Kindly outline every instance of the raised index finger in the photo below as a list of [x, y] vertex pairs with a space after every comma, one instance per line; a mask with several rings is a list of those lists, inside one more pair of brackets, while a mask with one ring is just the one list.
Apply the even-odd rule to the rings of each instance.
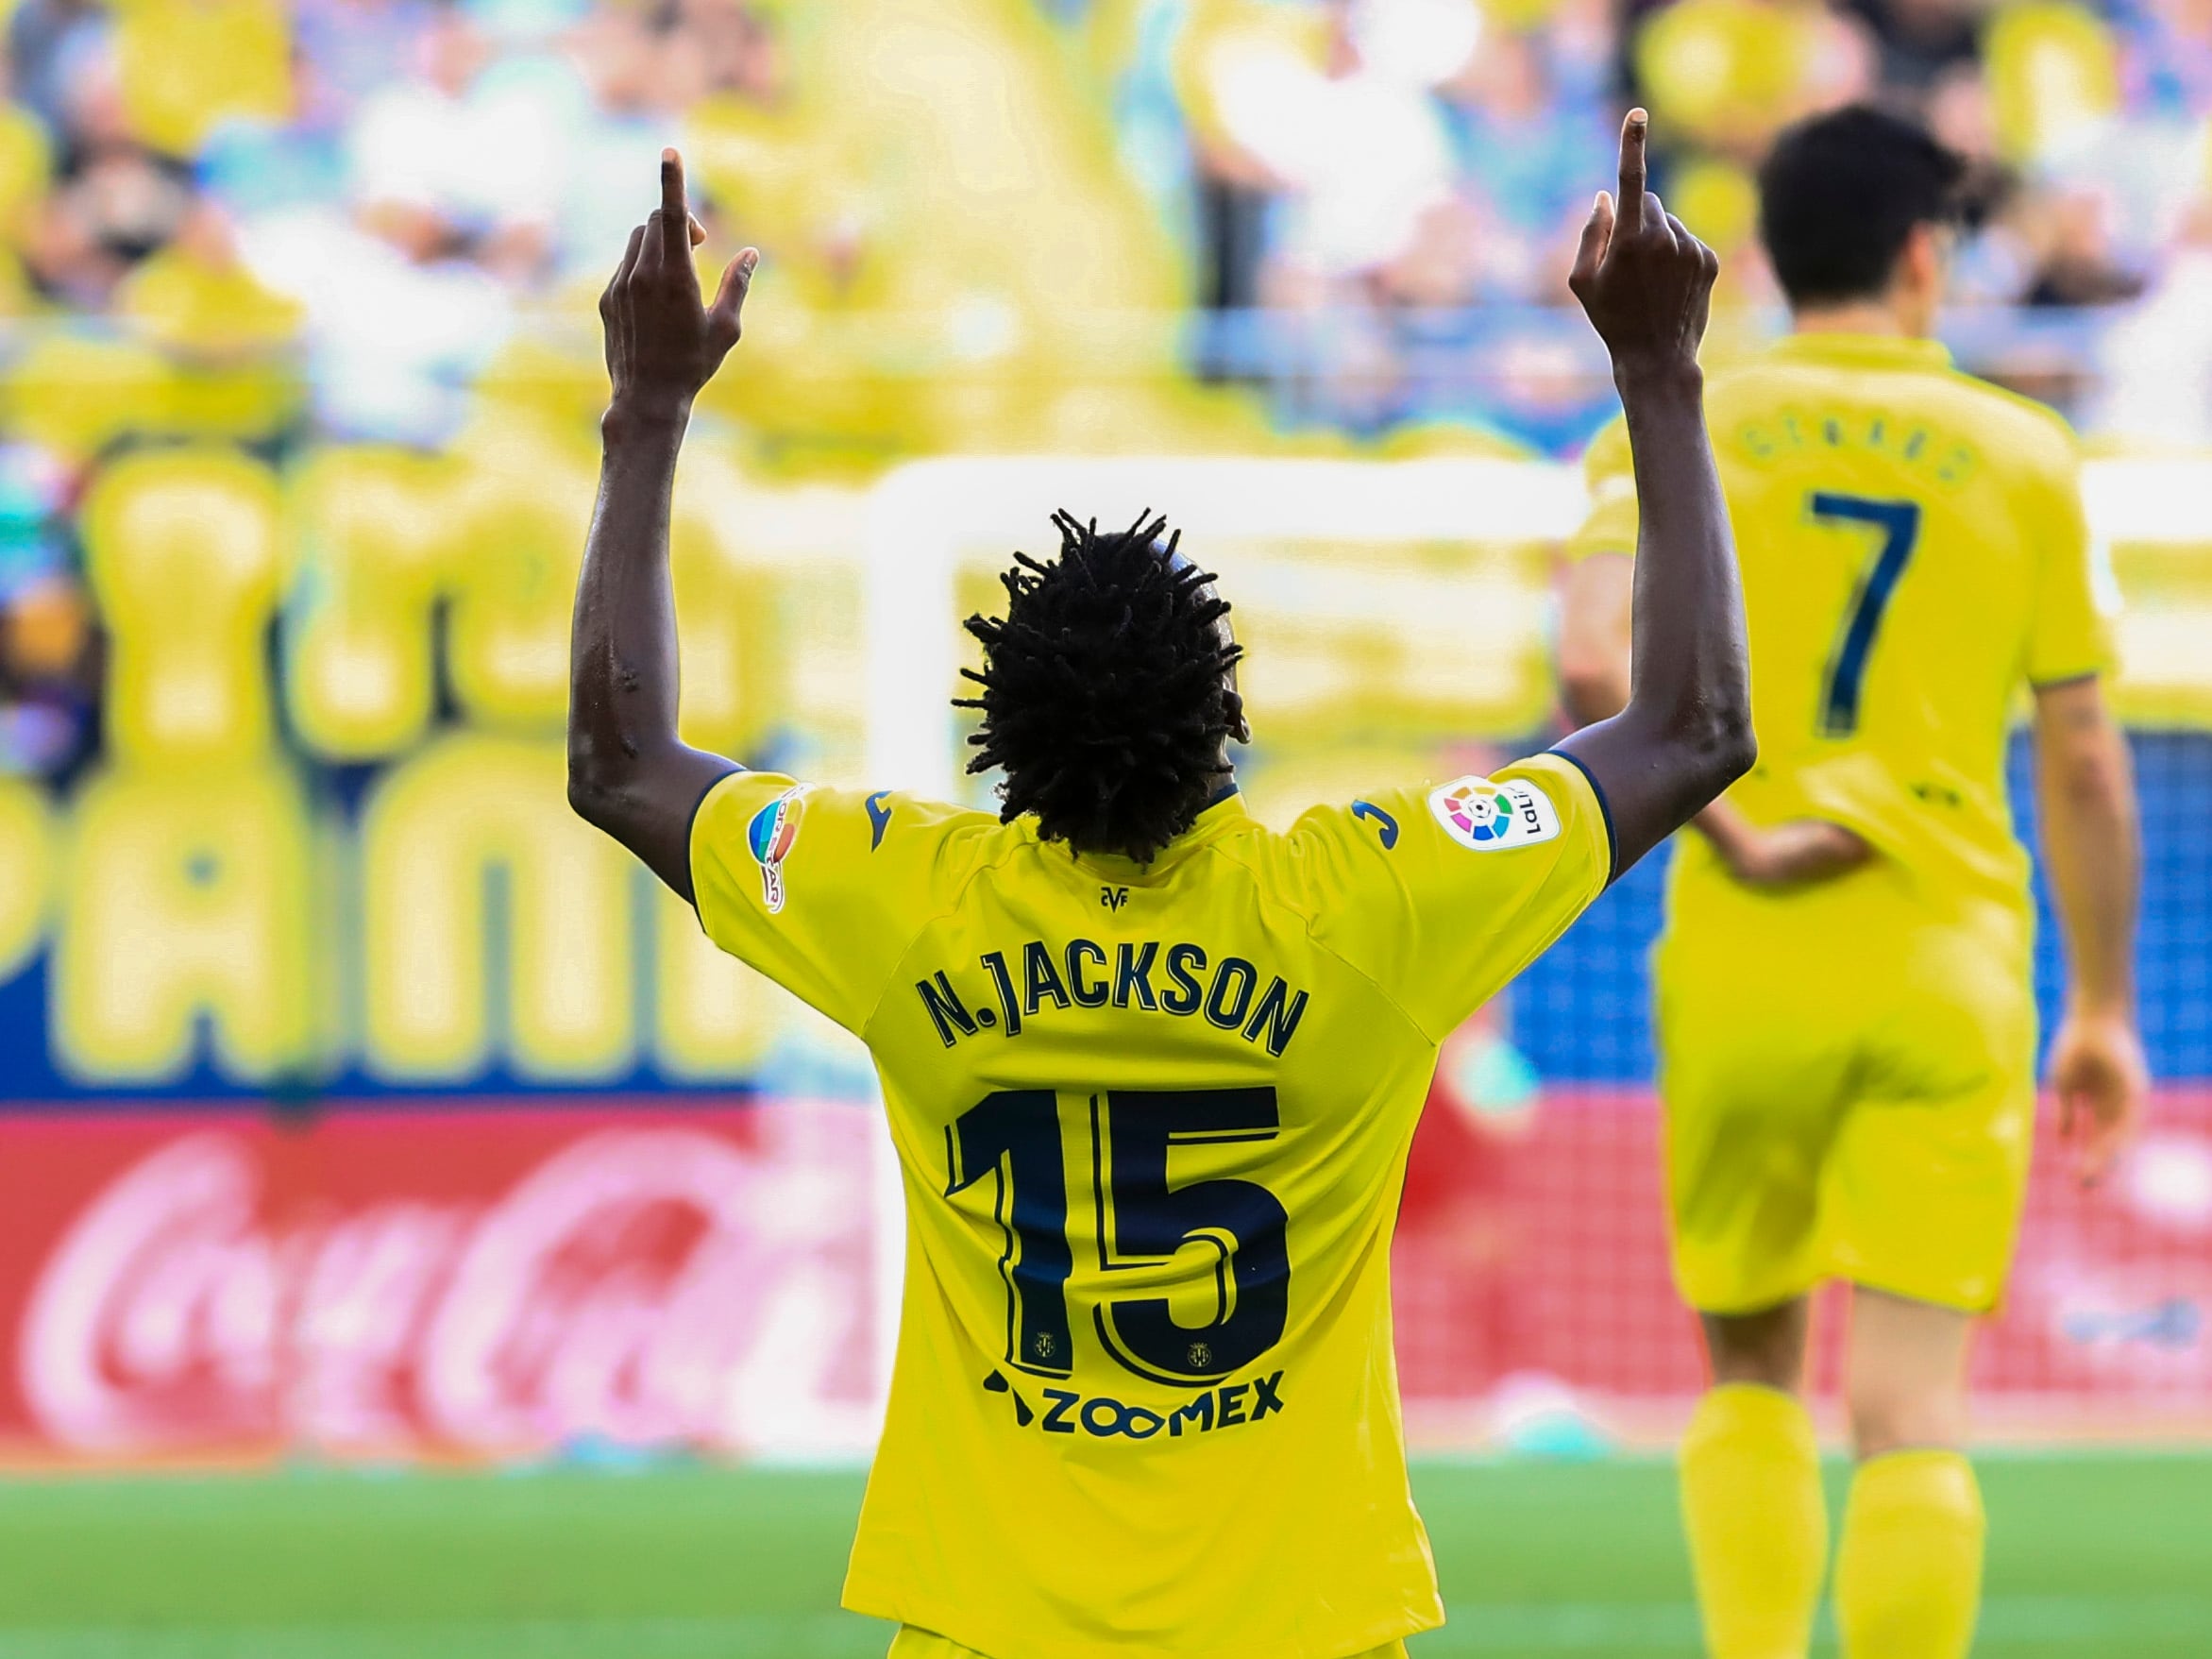
[[1619, 187], [1616, 204], [1620, 230], [1632, 233], [1643, 225], [1646, 178], [1646, 145], [1648, 117], [1645, 109], [1632, 109], [1624, 120], [1619, 145]]
[[662, 217], [661, 230], [668, 251], [688, 258], [689, 243], [689, 216], [685, 199], [684, 178], [681, 155], [673, 148], [665, 148], [661, 155]]

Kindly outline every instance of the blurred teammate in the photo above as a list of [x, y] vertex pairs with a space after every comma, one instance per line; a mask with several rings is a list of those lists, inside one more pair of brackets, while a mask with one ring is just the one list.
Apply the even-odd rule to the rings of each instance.
[[709, 936], [862, 1037], [873, 1052], [906, 1184], [908, 1267], [893, 1389], [845, 1592], [848, 1606], [901, 1622], [895, 1654], [1035, 1659], [1322, 1659], [1387, 1652], [1442, 1618], [1427, 1543], [1408, 1496], [1391, 1341], [1386, 1261], [1401, 1170], [1441, 1039], [1547, 944], [1623, 869], [1740, 775], [1750, 754], [1739, 600], [1694, 361], [1716, 261], [1645, 195], [1642, 116], [1624, 129], [1619, 222], [1603, 197], [1583, 238], [1574, 285], [1612, 351], [1635, 435], [1650, 571], [1632, 626], [1652, 665], [1619, 717], [1496, 773], [1315, 810], [1280, 837], [1244, 816], [1227, 753], [1246, 731], [1223, 601], [1154, 521], [1106, 535], [1062, 516], [1058, 558], [1009, 570], [1005, 618], [969, 622], [984, 650], [976, 767], [1004, 772], [1001, 814], [748, 772], [680, 743], [667, 541], [673, 471], [692, 398], [735, 342], [755, 255], [739, 254], [702, 310], [677, 161], [667, 157], [661, 210], [635, 232], [602, 304], [613, 385], [600, 495], [577, 599], [570, 739], [570, 800], [694, 905]]
[[[2051, 1067], [2085, 1177], [2103, 1169], [2138, 1117], [2145, 1083], [2130, 982], [2137, 847], [2127, 753], [2100, 690], [2113, 650], [2092, 573], [2072, 435], [2051, 412], [1955, 372], [1932, 332], [1962, 165], [1910, 123], [1853, 108], [1784, 133], [1761, 174], [1764, 240], [1792, 308], [1796, 332], [1760, 362], [1714, 380], [1709, 404], [1743, 569], [1761, 759], [1677, 856], [1658, 963], [1658, 1027], [1677, 1281], [1702, 1318], [1714, 1377], [1680, 1454], [1683, 1508], [1711, 1649], [1718, 1659], [1782, 1659], [1805, 1653], [1826, 1560], [1826, 1529], [1811, 1424], [1800, 1402], [1810, 1290], [1832, 1276], [1853, 1283], [1847, 1388], [1859, 1464], [1843, 1525], [1835, 1585], [1845, 1651], [1856, 1659], [1930, 1659], [1967, 1652], [1978, 1599], [1984, 1519], [1961, 1444], [1968, 1322], [2000, 1299], [2024, 1193], [2036, 1082], [2028, 863], [2011, 833], [2003, 772], [2008, 721], [2023, 683], [2034, 688], [2042, 840], [2068, 950], [2068, 1000]], [[1575, 547], [1562, 635], [1562, 677], [1581, 719], [1610, 716], [1629, 686], [1631, 561], [1644, 484], [1616, 429], [1590, 451], [1594, 510]]]

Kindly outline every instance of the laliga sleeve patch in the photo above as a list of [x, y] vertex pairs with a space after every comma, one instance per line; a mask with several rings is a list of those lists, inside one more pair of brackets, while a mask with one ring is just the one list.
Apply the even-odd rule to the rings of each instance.
[[798, 838], [802, 815], [802, 788], [796, 786], [757, 811], [748, 828], [749, 850], [761, 867], [765, 907], [772, 914], [785, 908], [786, 894], [782, 867]]
[[1560, 833], [1560, 821], [1552, 801], [1542, 789], [1521, 779], [1496, 782], [1478, 776], [1466, 776], [1439, 787], [1428, 797], [1429, 809], [1449, 837], [1462, 846], [1475, 851], [1503, 850], [1554, 839]]

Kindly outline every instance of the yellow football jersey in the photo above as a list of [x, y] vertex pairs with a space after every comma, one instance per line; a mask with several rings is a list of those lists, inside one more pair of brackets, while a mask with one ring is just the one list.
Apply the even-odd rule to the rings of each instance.
[[1342, 1659], [1442, 1622], [1431, 1561], [1408, 1489], [1392, 1342], [1387, 1261], [1406, 1155], [1442, 1039], [1554, 940], [1606, 885], [1612, 855], [1602, 804], [1578, 766], [1550, 754], [1427, 790], [1394, 790], [1307, 814], [1287, 836], [1260, 827], [1232, 793], [1148, 865], [1073, 854], [987, 813], [742, 772], [716, 786], [698, 811], [690, 847], [699, 912], [709, 937], [862, 1038], [873, 1053], [905, 1185], [907, 1269], [891, 1398], [846, 1584], [847, 1606], [941, 1634], [996, 1659]]
[[[1860, 335], [1799, 334], [1708, 381], [1706, 408], [1743, 573], [1759, 764], [1727, 797], [1758, 824], [1814, 815], [1854, 829], [1913, 880], [1921, 900], [1942, 910], [1981, 898], [2025, 905], [2028, 863], [2012, 834], [2003, 771], [2007, 731], [2022, 684], [2048, 685], [2103, 671], [2113, 661], [2109, 609], [2093, 570], [2072, 433], [2050, 410], [1957, 372], [1936, 342]], [[1596, 440], [1585, 462], [1595, 505], [1569, 555], [1634, 551], [1638, 519], [1626, 431], [1617, 421]], [[1719, 861], [1700, 837], [1684, 837], [1674, 872], [1674, 911], [1726, 884]]]

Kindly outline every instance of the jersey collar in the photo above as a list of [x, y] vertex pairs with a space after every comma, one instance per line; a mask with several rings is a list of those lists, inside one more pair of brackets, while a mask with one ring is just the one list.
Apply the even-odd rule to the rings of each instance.
[[1952, 367], [1952, 355], [1940, 341], [1894, 335], [1820, 331], [1790, 334], [1773, 345], [1770, 355], [1786, 360], [1838, 365], [1943, 370]]
[[1198, 816], [1190, 828], [1174, 840], [1148, 863], [1142, 864], [1115, 854], [1083, 854], [1074, 855], [1079, 867], [1119, 883], [1143, 883], [1162, 877], [1191, 853], [1250, 820], [1242, 796], [1232, 782]]

